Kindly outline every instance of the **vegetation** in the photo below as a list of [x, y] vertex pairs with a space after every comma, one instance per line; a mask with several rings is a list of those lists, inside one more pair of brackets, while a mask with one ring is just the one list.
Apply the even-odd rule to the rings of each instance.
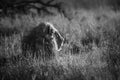
[[[119, 10], [115, 11], [113, 9], [106, 7], [102, 8], [100, 7], [96, 9], [85, 9], [81, 8], [77, 9], [71, 8], [70, 12], [64, 15], [60, 13], [58, 11], [56, 15], [47, 15], [43, 13], [42, 11], [40, 16], [37, 12], [33, 17], [33, 13], [25, 14], [19, 14], [17, 13], [12, 16], [5, 16], [0, 18], [0, 34], [2, 34], [0, 38], [0, 80], [119, 80], [120, 78], [120, 24], [120, 14]], [[61, 51], [60, 52], [54, 51], [54, 55], [51, 59], [47, 59], [47, 57], [43, 55], [38, 57], [34, 56], [34, 57], [30, 54], [34, 54], [30, 52], [27, 53], [27, 57], [23, 56], [21, 48], [21, 44], [22, 36], [26, 34], [31, 29], [43, 21], [48, 21], [54, 24], [54, 25], [60, 32], [65, 39], [65, 42], [63, 47]], [[68, 7], [67, 9], [64, 9], [67, 11]], [[11, 35], [6, 35], [9, 34]]]

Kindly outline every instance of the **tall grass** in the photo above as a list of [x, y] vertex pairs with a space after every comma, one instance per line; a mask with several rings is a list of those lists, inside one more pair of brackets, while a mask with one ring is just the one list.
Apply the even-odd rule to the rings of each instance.
[[[120, 78], [119, 74], [120, 66], [119, 61], [120, 63], [119, 56], [120, 56], [119, 52], [119, 33], [119, 29], [120, 17], [119, 12], [116, 13], [110, 10], [104, 10], [101, 9], [97, 10], [91, 10], [87, 11], [85, 10], [81, 10], [75, 11], [75, 15], [73, 15], [73, 19], [70, 21], [66, 18], [63, 15], [59, 14], [56, 16], [51, 16], [41, 17], [37, 15], [33, 17], [34, 16], [28, 15], [15, 15], [15, 18], [13, 19], [9, 17], [1, 18], [1, 26], [11, 27], [15, 27], [19, 29], [20, 29], [21, 32], [17, 34], [14, 34], [8, 37], [4, 37], [0, 38], [1, 39], [0, 52], [0, 79], [3, 80], [119, 80]], [[26, 34], [26, 30], [27, 31], [41, 22], [42, 21], [48, 21], [54, 24], [57, 29], [58, 29], [65, 39], [65, 43], [60, 52], [55, 51], [55, 56], [51, 59], [47, 59], [47, 60], [42, 57], [36, 58], [38, 57], [32, 57], [31, 53], [28, 52], [28, 56], [26, 57], [22, 56], [21, 44], [22, 34]]]

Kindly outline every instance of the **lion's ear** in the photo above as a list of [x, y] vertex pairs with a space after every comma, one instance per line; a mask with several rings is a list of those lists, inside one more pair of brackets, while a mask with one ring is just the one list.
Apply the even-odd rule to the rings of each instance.
[[56, 47], [58, 51], [60, 51], [62, 46], [63, 46], [64, 39], [60, 34], [60, 33], [55, 31], [54, 35], [56, 43]]

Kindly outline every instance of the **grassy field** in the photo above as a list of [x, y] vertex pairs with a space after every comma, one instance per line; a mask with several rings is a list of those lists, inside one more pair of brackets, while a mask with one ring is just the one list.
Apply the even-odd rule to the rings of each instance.
[[[120, 80], [120, 27], [120, 13], [119, 11], [115, 12], [114, 10], [98, 8], [100, 9], [88, 10], [81, 9], [75, 10], [73, 10], [70, 16], [73, 19], [69, 20], [66, 18], [61, 14], [57, 14], [56, 16], [42, 16], [29, 14], [25, 15], [20, 15], [18, 14], [14, 15], [14, 18], [9, 17], [5, 17], [0, 19], [0, 27], [13, 28], [17, 28], [19, 32], [9, 36], [3, 37], [0, 38], [1, 39], [0, 46], [0, 80]], [[27, 57], [22, 56], [16, 57], [15, 56], [22, 54], [21, 45], [21, 40], [24, 33], [25, 35], [27, 31], [32, 28], [39, 24], [39, 23], [43, 21], [47, 21], [53, 23], [54, 25], [60, 32], [65, 39], [65, 43], [60, 52], [55, 52], [55, 57], [54, 55], [52, 59], [47, 60], [46, 61], [44, 56], [38, 58], [34, 57], [33, 58], [29, 52]]]

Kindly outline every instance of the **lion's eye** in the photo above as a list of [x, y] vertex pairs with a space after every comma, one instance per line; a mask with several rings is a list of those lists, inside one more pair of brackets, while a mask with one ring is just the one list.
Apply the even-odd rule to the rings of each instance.
[[47, 34], [46, 37], [46, 39], [51, 40], [54, 38], [53, 35], [54, 34]]
[[50, 35], [52, 35], [53, 31], [54, 30], [49, 27], [51, 26], [47, 26], [46, 33]]

